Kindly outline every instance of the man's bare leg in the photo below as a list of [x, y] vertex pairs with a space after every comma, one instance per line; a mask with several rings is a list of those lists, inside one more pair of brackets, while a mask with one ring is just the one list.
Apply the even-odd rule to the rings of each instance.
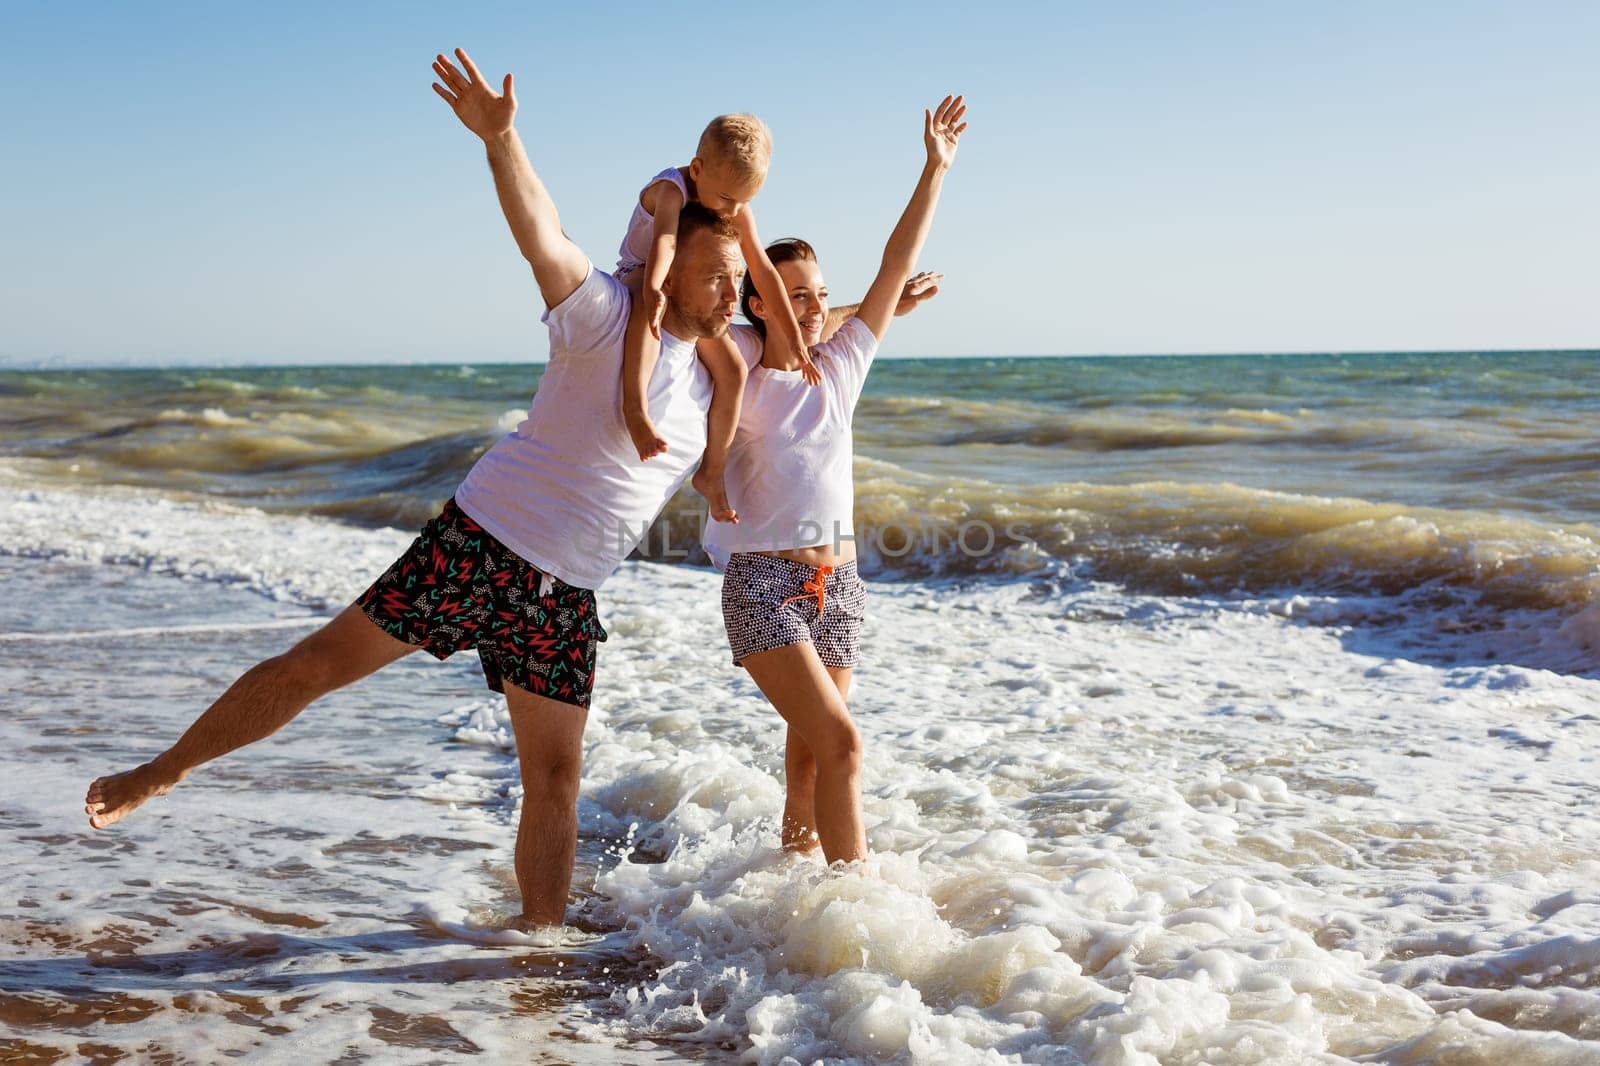
[[526, 926], [561, 926], [564, 922], [575, 858], [577, 835], [576, 809], [582, 761], [582, 737], [588, 709], [546, 698], [508, 684], [505, 691], [512, 723], [524, 792], [513, 864], [523, 899], [521, 923]]
[[85, 802], [91, 828], [102, 829], [120, 821], [151, 797], [166, 794], [198, 765], [277, 732], [316, 698], [356, 681], [417, 648], [388, 634], [368, 619], [358, 606], [353, 605], [285, 653], [253, 666], [199, 717], [172, 747], [151, 761], [128, 771], [96, 779], [89, 787]]
[[[820, 845], [816, 829], [815, 803], [816, 761], [810, 750], [797, 732], [791, 726], [786, 732], [785, 767], [786, 796], [781, 829], [782, 846], [787, 851], [806, 853], [814, 852]], [[854, 668], [826, 667], [842, 699], [847, 702]]]

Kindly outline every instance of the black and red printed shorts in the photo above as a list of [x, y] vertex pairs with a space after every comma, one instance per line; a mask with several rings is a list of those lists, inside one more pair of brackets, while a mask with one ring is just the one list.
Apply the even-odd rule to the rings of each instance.
[[450, 499], [439, 515], [425, 525], [409, 549], [356, 601], [366, 615], [384, 631], [443, 660], [455, 652], [476, 647], [489, 689], [503, 693], [505, 682], [540, 696], [583, 707], [589, 704], [599, 642], [606, 640], [593, 591], [570, 586], [528, 563], [476, 523]]

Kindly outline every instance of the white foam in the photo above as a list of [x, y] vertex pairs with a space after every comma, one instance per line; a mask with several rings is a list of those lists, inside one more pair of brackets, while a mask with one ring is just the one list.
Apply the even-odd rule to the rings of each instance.
[[[727, 1046], [755, 1062], [1210, 1062], [1592, 1063], [1600, 1060], [1594, 985], [1600, 974], [1600, 826], [1589, 816], [1600, 738], [1596, 679], [1490, 662], [1435, 667], [1408, 660], [1346, 628], [1305, 626], [1297, 616], [1339, 608], [1332, 596], [1278, 610], [1086, 588], [1039, 596], [1030, 585], [876, 585], [851, 707], [865, 738], [864, 800], [872, 862], [833, 872], [778, 848], [783, 724], [725, 655], [712, 573], [630, 564], [601, 595], [608, 628], [588, 735], [580, 825], [585, 837], [615, 842], [579, 909], [587, 922], [618, 929], [607, 945], [657, 961], [658, 975], [630, 978], [574, 1025], [594, 1039], [664, 1038]], [[32, 490], [7, 500], [0, 543], [33, 556], [65, 556], [235, 584], [298, 603], [335, 604], [364, 586], [406, 542], [406, 535], [123, 494], [88, 497]], [[464, 941], [522, 944], [503, 926], [508, 835], [519, 802], [504, 707], [466, 692], [436, 728], [460, 744], [459, 764], [411, 787], [448, 824], [501, 841], [499, 865], [452, 859], [412, 896], [428, 924]], [[312, 1013], [295, 1023], [314, 1035], [338, 1024], [333, 1013]], [[430, 1009], [448, 1009], [451, 991], [428, 990]]]

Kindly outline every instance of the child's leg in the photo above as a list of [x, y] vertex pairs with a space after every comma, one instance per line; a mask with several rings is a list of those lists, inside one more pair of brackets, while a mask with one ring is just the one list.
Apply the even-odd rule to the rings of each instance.
[[644, 273], [643, 268], [632, 270], [622, 278], [631, 293], [630, 311], [624, 339], [622, 379], [622, 416], [629, 435], [642, 461], [669, 450], [667, 442], [660, 436], [649, 417], [646, 402], [648, 384], [659, 355], [659, 344], [649, 333], [646, 307], [641, 295]]
[[727, 498], [724, 479], [726, 463], [737, 426], [748, 369], [742, 358], [730, 351], [720, 350], [713, 353], [698, 352], [713, 381], [714, 393], [708, 413], [707, 445], [699, 469], [692, 479], [692, 486], [707, 499], [711, 517], [718, 521], [737, 522], [737, 515], [731, 507]]

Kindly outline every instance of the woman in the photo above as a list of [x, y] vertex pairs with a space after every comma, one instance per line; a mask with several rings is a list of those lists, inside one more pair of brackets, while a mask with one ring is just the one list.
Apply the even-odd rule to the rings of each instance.
[[[753, 327], [733, 329], [722, 338], [701, 343], [736, 347], [751, 369], [727, 470], [727, 490], [739, 523], [708, 522], [704, 539], [708, 553], [725, 573], [722, 601], [733, 660], [746, 669], [789, 726], [786, 753], [787, 796], [783, 826], [784, 845], [806, 851], [818, 841], [828, 863], [866, 858], [859, 789], [860, 737], [849, 715], [847, 702], [866, 599], [854, 560], [851, 420], [870, 366], [926, 238], [946, 175], [965, 127], [963, 97], [946, 97], [924, 120], [925, 163], [912, 198], [887, 242], [879, 272], [855, 313], [815, 354], [823, 384], [807, 386], [797, 359], [761, 343], [770, 309], [745, 285], [742, 307]], [[818, 345], [828, 320], [827, 291], [813, 250], [802, 241], [784, 241], [767, 250], [784, 283], [807, 346]]]

